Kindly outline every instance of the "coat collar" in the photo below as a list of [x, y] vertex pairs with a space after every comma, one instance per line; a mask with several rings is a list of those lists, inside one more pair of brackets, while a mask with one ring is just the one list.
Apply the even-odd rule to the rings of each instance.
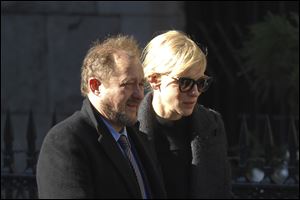
[[[213, 114], [212, 114], [210, 110], [201, 105], [197, 104], [194, 109], [193, 113], [189, 117], [191, 121], [189, 124], [190, 128], [189, 132], [191, 132], [192, 138], [196, 137], [196, 136], [205, 138], [208, 137], [211, 132], [212, 131], [217, 128], [217, 124]], [[155, 131], [157, 125], [156, 122], [155, 117], [155, 113], [152, 107], [152, 103], [153, 93], [149, 92], [145, 97], [141, 104], [139, 112], [138, 117], [140, 124], [140, 131], [148, 135], [149, 139], [152, 139], [154, 131]]]
[[217, 129], [217, 122], [214, 117], [214, 116], [209, 109], [206, 108], [202, 105], [197, 104], [195, 107], [193, 112], [191, 116], [190, 116], [192, 123], [191, 121], [191, 126], [192, 134], [193, 136], [208, 137], [211, 132], [216, 129]]
[[155, 115], [154, 111], [152, 107], [152, 103], [153, 93], [151, 92], [147, 94], [146, 95], [140, 105], [140, 106], [138, 114], [138, 120], [140, 124], [139, 128], [141, 132], [145, 133], [150, 140], [152, 140], [154, 131], [155, 130], [157, 125], [155, 122]]

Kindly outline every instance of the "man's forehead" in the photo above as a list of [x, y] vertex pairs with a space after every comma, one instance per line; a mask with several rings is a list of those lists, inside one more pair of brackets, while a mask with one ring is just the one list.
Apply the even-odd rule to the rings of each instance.
[[119, 62], [116, 67], [115, 71], [115, 75], [121, 77], [122, 80], [124, 78], [129, 79], [140, 79], [144, 78], [144, 73], [142, 65], [140, 61], [138, 60], [130, 60], [126, 62]]
[[113, 56], [115, 60], [115, 61], [124, 60], [130, 60], [138, 57], [138, 56], [124, 50], [120, 50], [116, 51], [114, 54], [113, 52]]

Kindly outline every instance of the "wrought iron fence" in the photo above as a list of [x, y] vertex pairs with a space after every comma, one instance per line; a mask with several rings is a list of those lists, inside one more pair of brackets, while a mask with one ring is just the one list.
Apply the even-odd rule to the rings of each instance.
[[[9, 111], [7, 111], [5, 121], [3, 135], [3, 150], [1, 147], [1, 156], [3, 159], [3, 165], [1, 165], [1, 199], [37, 199], [37, 195], [36, 172], [36, 166], [38, 154], [38, 150], [36, 148], [36, 143], [37, 135], [35, 127], [35, 123], [32, 112], [29, 113], [26, 136], [27, 141], [27, 149], [25, 150], [17, 151], [13, 149], [14, 139], [15, 135], [14, 135], [12, 127], [14, 127], [11, 121], [11, 115]], [[15, 153], [25, 153], [26, 157], [26, 167], [23, 172], [15, 172]], [[56, 124], [56, 114], [54, 113], [52, 117], [52, 125]]]
[[37, 199], [37, 188], [35, 176], [34, 174], [30, 174], [22, 173], [21, 174], [7, 173], [1, 171], [1, 199]]
[[[298, 135], [299, 131], [299, 119], [292, 117], [283, 117], [263, 115], [257, 115], [254, 119], [247, 115], [241, 115], [238, 120], [240, 124], [240, 132], [239, 143], [235, 150], [229, 151], [229, 159], [232, 170], [233, 198], [272, 198], [295, 199], [299, 198], [299, 139]], [[27, 140], [26, 161], [26, 167], [22, 174], [14, 171], [14, 156], [16, 152], [13, 148], [14, 138], [10, 116], [10, 112], [6, 112], [6, 116], [3, 137], [4, 148], [2, 149], [3, 163], [1, 167], [1, 198], [5, 199], [9, 198], [20, 199], [33, 199], [37, 198], [37, 188], [35, 176], [38, 151], [35, 145], [36, 138], [35, 125], [32, 112], [29, 113], [29, 117], [26, 136]], [[276, 140], [280, 135], [287, 133], [285, 139]], [[273, 127], [277, 127], [281, 134], [274, 134]], [[52, 125], [56, 124], [56, 113], [52, 117]], [[255, 137], [255, 132], [259, 132], [256, 135], [261, 137]]]
[[[238, 154], [229, 157], [232, 170], [233, 193], [236, 198], [263, 198], [267, 199], [271, 198], [294, 199], [299, 199], [299, 147], [297, 125], [299, 126], [299, 119], [293, 117], [258, 115], [253, 120], [250, 116], [242, 115], [241, 118], [240, 132]], [[248, 128], [248, 123], [252, 120], [252, 128]], [[273, 127], [277, 127], [277, 135], [275, 132]]]

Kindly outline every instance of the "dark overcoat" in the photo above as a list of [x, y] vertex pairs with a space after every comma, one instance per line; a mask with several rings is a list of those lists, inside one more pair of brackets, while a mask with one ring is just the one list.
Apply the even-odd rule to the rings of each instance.
[[[136, 199], [141, 198], [139, 187], [134, 174], [112, 136], [102, 120], [97, 122], [94, 111], [88, 99], [85, 98], [81, 111], [77, 111], [71, 116], [58, 124], [49, 131], [43, 142], [38, 161], [37, 168], [37, 181], [39, 198], [59, 198], [63, 199], [70, 198], [123, 198]], [[148, 180], [151, 190], [152, 198], [165, 198], [165, 194], [162, 181], [154, 162], [151, 158], [151, 152], [148, 148], [147, 137], [141, 133], [136, 133], [136, 128], [127, 127], [128, 134], [134, 144]]]
[[[192, 154], [190, 173], [191, 174], [190, 181], [190, 187], [189, 197], [194, 198], [215, 199], [231, 198], [231, 174], [230, 167], [227, 156], [227, 142], [224, 125], [223, 121], [220, 114], [214, 110], [208, 109], [201, 105], [197, 104], [191, 116], [189, 116], [189, 127], [185, 133], [191, 136], [191, 142], [190, 142]], [[140, 107], [138, 118], [140, 125], [140, 131], [147, 134], [153, 148], [154, 148], [155, 134], [159, 134], [159, 129], [157, 129], [157, 120], [155, 120], [155, 114], [152, 107], [152, 98], [153, 93], [149, 92], [145, 97]]]

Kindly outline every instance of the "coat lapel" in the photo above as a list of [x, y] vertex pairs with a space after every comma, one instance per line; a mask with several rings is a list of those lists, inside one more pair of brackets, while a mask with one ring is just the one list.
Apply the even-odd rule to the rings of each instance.
[[151, 198], [165, 198], [166, 195], [162, 178], [158, 175], [162, 174], [158, 170], [157, 165], [154, 163], [156, 158], [153, 151], [152, 153], [150, 150], [150, 142], [147, 138], [147, 136], [142, 133], [138, 131], [139, 125], [138, 126], [137, 124], [136, 129], [128, 128], [128, 133], [129, 135], [132, 139], [134, 143], [137, 150], [138, 155], [141, 162], [146, 175], [147, 183], [148, 181], [149, 188], [151, 191]]
[[213, 130], [214, 130], [218, 127], [217, 126], [215, 119], [214, 120], [213, 115], [208, 112], [202, 105], [196, 104], [194, 111], [190, 117], [191, 119], [191, 127], [192, 138], [194, 138], [196, 136], [200, 137], [203, 139], [209, 137], [209, 136]]
[[102, 131], [102, 138], [100, 135], [98, 140], [101, 145], [108, 156], [112, 162], [118, 170], [126, 183], [126, 184], [131, 192], [134, 196], [134, 198], [141, 198], [140, 190], [134, 174], [128, 162], [125, 158], [111, 135], [103, 133], [107, 131]]
[[106, 153], [108, 157], [112, 162], [121, 175], [123, 179], [126, 183], [125, 185], [126, 185], [133, 196], [133, 198], [141, 198], [141, 195], [139, 187], [134, 174], [128, 162], [123, 155], [112, 135], [110, 134], [108, 129], [105, 124], [101, 121], [97, 121], [93, 112], [93, 109], [88, 99], [85, 99], [83, 105], [82, 111], [86, 114], [87, 114], [89, 119], [89, 123], [96, 128], [99, 135], [98, 140], [98, 141]]

